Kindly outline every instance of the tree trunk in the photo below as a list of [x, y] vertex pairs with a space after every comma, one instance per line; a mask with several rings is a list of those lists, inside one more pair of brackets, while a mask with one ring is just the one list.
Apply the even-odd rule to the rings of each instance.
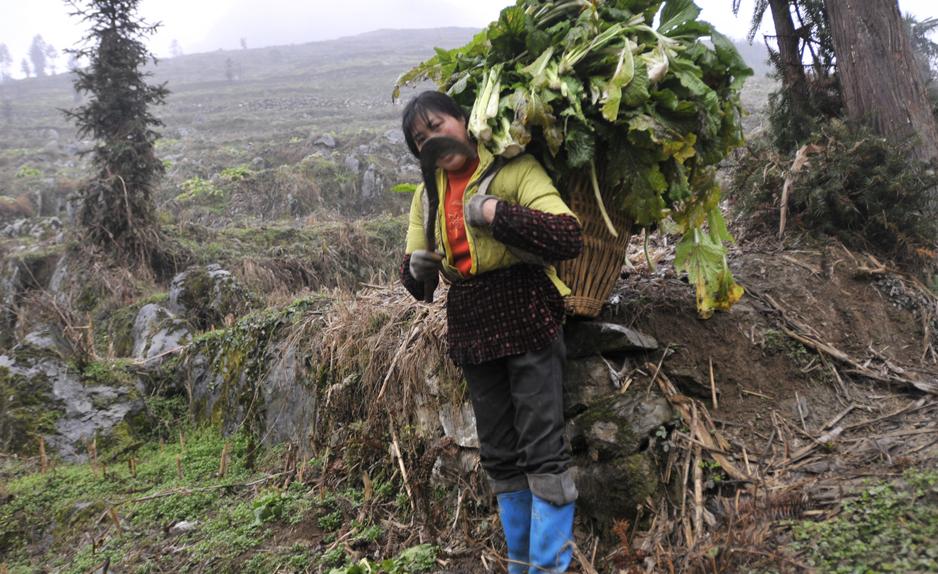
[[772, 13], [783, 76], [783, 86], [791, 99], [792, 108], [799, 111], [808, 110], [808, 97], [807, 84], [803, 65], [799, 51], [799, 40], [796, 34], [791, 14], [789, 0], [769, 0], [769, 5]]
[[938, 160], [938, 128], [928, 102], [923, 78], [914, 58], [910, 38], [902, 21], [896, 0], [825, 0], [831, 26], [838, 73], [842, 86], [844, 106], [850, 121], [867, 126], [893, 143], [898, 144], [915, 139], [914, 153], [920, 161]]

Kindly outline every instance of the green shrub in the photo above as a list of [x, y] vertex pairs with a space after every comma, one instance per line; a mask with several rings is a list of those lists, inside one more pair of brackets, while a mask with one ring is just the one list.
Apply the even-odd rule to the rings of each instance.
[[[849, 246], [873, 251], [886, 257], [910, 263], [927, 263], [934, 259], [938, 232], [938, 216], [932, 195], [938, 183], [938, 175], [926, 165], [909, 159], [908, 148], [891, 146], [883, 139], [866, 132], [851, 131], [844, 123], [835, 120], [828, 123], [812, 136], [813, 153], [808, 162], [794, 177], [788, 205], [790, 226], [822, 232], [839, 238]], [[731, 194], [737, 209], [744, 215], [752, 217], [767, 216], [767, 222], [774, 226], [778, 221], [778, 206], [791, 160], [778, 154], [766, 140], [750, 143], [735, 167]]]
[[236, 182], [252, 178], [256, 173], [246, 165], [242, 164], [237, 166], [226, 168], [221, 171], [219, 175], [220, 178], [226, 181], [232, 182]]
[[175, 200], [181, 204], [204, 205], [216, 205], [222, 203], [226, 200], [226, 194], [224, 190], [214, 185], [210, 180], [206, 180], [199, 177], [193, 177], [183, 182], [180, 186], [184, 192], [176, 196]]
[[16, 174], [16, 178], [24, 179], [29, 178], [36, 178], [41, 176], [42, 174], [40, 170], [34, 167], [28, 165], [24, 165], [19, 168]]

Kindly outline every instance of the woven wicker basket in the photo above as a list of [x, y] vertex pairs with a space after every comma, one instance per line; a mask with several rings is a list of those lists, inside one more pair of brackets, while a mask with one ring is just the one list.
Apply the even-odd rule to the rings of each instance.
[[573, 182], [569, 195], [571, 208], [579, 217], [582, 227], [583, 249], [580, 255], [574, 259], [561, 262], [557, 267], [558, 275], [573, 291], [566, 299], [567, 314], [592, 318], [598, 316], [620, 276], [630, 237], [631, 222], [627, 218], [608, 213], [619, 235], [618, 239], [613, 237], [604, 222], [588, 177], [584, 177]]

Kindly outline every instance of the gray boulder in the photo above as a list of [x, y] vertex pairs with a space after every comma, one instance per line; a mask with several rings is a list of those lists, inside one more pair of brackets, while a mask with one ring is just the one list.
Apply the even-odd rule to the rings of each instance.
[[357, 175], [359, 171], [361, 166], [361, 162], [356, 156], [352, 155], [347, 155], [343, 161], [344, 166], [348, 171], [353, 173]]
[[321, 145], [331, 149], [336, 147], [337, 143], [334, 137], [328, 134], [325, 134], [316, 139], [314, 143], [317, 145]]
[[382, 177], [373, 166], [369, 166], [362, 176], [361, 185], [361, 194], [363, 199], [368, 200], [373, 200], [379, 198], [383, 191], [384, 186]]
[[175, 314], [184, 316], [191, 321], [199, 328], [204, 329], [214, 325], [222, 325], [229, 315], [235, 317], [251, 308], [254, 302], [253, 297], [236, 280], [229, 271], [222, 269], [217, 263], [202, 267], [193, 267], [179, 274], [172, 280], [169, 293], [168, 310]]
[[143, 385], [139, 380], [87, 380], [71, 369], [56, 351], [57, 342], [46, 334], [36, 333], [26, 337], [25, 342], [13, 348], [9, 354], [0, 355], [0, 390], [5, 398], [0, 403], [0, 450], [32, 454], [38, 450], [37, 435], [43, 436], [49, 451], [70, 462], [86, 461], [86, 444], [97, 436], [99, 445], [107, 445], [108, 438], [119, 425], [126, 425], [128, 430], [137, 428], [145, 417], [145, 405], [142, 399]]
[[567, 418], [567, 435], [578, 470], [577, 487], [580, 493], [579, 505], [592, 520], [603, 528], [611, 527], [613, 520], [624, 515], [632, 515], [635, 509], [660, 488], [653, 459], [647, 448], [651, 437], [660, 427], [670, 424], [675, 416], [668, 402], [655, 391], [640, 390], [616, 379], [617, 373], [629, 370], [595, 357], [569, 361], [564, 383], [565, 411]]
[[147, 304], [140, 309], [135, 319], [132, 331], [133, 343], [132, 357], [146, 360], [146, 366], [151, 367], [159, 366], [165, 354], [186, 344], [191, 340], [191, 335], [187, 321], [178, 318], [165, 308], [157, 304]]
[[564, 327], [568, 358], [572, 359], [607, 353], [646, 351], [658, 350], [658, 342], [652, 337], [619, 324], [599, 321], [571, 321]]

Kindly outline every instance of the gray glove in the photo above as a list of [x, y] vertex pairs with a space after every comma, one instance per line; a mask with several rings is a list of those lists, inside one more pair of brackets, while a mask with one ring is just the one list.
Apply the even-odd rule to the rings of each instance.
[[421, 250], [416, 250], [411, 255], [409, 263], [409, 271], [412, 277], [417, 280], [422, 282], [435, 279], [441, 267], [442, 255], [433, 251]]
[[499, 201], [497, 197], [492, 195], [477, 194], [470, 198], [465, 207], [464, 212], [464, 218], [467, 224], [476, 227], [486, 227], [490, 225], [483, 215], [483, 205], [489, 200]]

